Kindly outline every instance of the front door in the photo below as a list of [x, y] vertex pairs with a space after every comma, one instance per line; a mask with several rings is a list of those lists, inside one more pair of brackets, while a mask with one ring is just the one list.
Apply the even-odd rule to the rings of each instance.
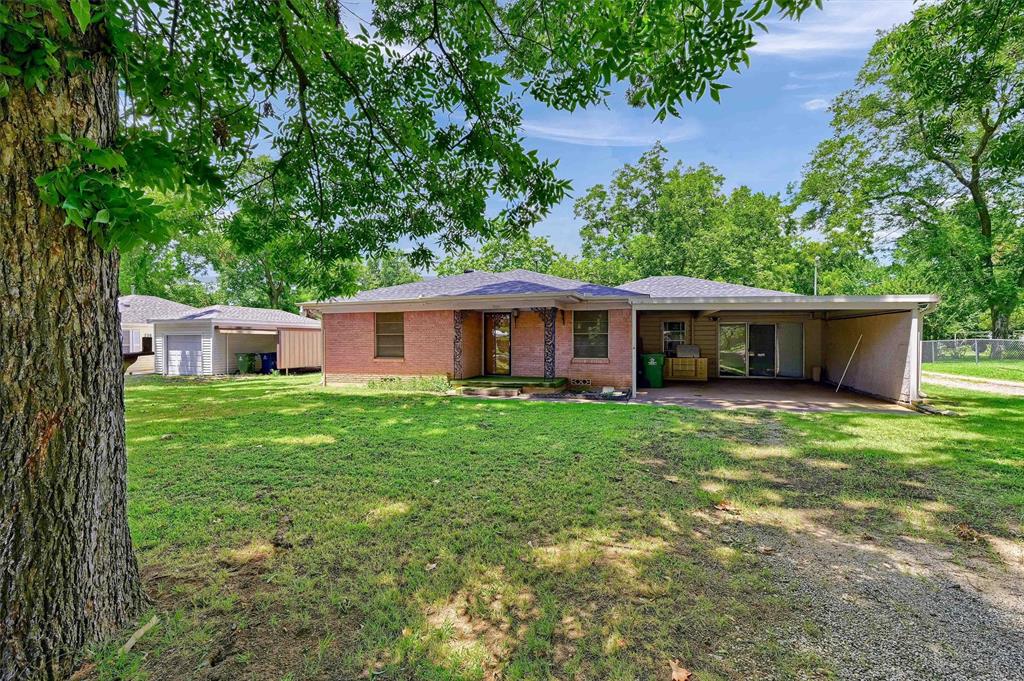
[[749, 324], [748, 331], [748, 358], [749, 376], [762, 377], [775, 377], [776, 351], [775, 333], [776, 329], [775, 324]]
[[511, 314], [506, 312], [499, 313], [484, 313], [484, 374], [489, 375], [511, 375]]

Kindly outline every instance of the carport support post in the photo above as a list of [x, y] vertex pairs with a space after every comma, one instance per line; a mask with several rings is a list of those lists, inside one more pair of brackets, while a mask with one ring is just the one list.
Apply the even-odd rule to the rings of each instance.
[[910, 375], [910, 393], [907, 400], [912, 403], [918, 402], [922, 399], [920, 394], [921, 374], [921, 310], [916, 306], [912, 311], [911, 322], [911, 341], [910, 345], [912, 368]]

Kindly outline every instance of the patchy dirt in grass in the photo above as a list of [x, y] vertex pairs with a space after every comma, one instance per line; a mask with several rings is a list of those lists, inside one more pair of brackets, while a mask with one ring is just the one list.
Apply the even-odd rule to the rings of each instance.
[[501, 678], [501, 669], [515, 647], [524, 638], [528, 622], [539, 614], [534, 595], [527, 587], [514, 585], [507, 580], [503, 568], [496, 568], [484, 574], [454, 594], [444, 604], [429, 606], [424, 613], [429, 636], [437, 636], [440, 640], [433, 650], [435, 662], [444, 665], [455, 665], [469, 671], [481, 668], [489, 681]]
[[639, 574], [638, 562], [668, 548], [668, 543], [662, 538], [644, 536], [627, 539], [601, 531], [588, 531], [581, 536], [561, 543], [534, 548], [534, 559], [542, 566], [553, 569], [578, 571], [595, 564], [612, 568], [623, 576], [635, 580]]

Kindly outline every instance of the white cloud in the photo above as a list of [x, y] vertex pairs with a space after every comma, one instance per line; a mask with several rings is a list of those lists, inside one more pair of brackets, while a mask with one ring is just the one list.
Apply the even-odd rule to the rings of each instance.
[[815, 98], [806, 101], [801, 105], [803, 109], [810, 111], [818, 111], [827, 109], [830, 103], [828, 100], [820, 98]]
[[526, 136], [579, 145], [606, 147], [641, 147], [650, 146], [659, 141], [667, 144], [696, 138], [703, 132], [698, 122], [690, 116], [684, 120], [670, 119], [664, 123], [640, 119], [636, 116], [625, 116], [621, 113], [610, 109], [594, 109], [580, 111], [542, 119], [524, 118], [521, 127]]
[[811, 73], [804, 73], [792, 71], [788, 73], [791, 79], [805, 81], [821, 81], [842, 78], [853, 75], [853, 71], [835, 71]]
[[803, 84], [789, 83], [785, 85], [781, 88], [785, 91], [791, 91], [807, 89], [815, 87], [814, 85], [810, 84]]
[[768, 34], [758, 37], [758, 44], [751, 48], [751, 53], [794, 57], [857, 51], [870, 47], [875, 40], [877, 31], [888, 29], [909, 19], [914, 9], [914, 0], [894, 0], [871, 2], [844, 0], [834, 0], [824, 4], [823, 10], [809, 9], [799, 21], [779, 19], [768, 22]]

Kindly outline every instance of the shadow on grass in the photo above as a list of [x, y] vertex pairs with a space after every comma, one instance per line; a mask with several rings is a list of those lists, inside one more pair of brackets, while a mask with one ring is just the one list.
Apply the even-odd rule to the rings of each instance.
[[[761, 543], [821, 530], [819, 542], [832, 546], [834, 532], [906, 534], [951, 542], [949, 524], [970, 516], [978, 529], [1004, 535], [1012, 530], [1005, 505], [1019, 492], [1020, 468], [1015, 483], [964, 458], [999, 445], [999, 432], [968, 421], [966, 431], [934, 430], [936, 421], [880, 415], [811, 415], [781, 419], [765, 414], [705, 412], [632, 406], [490, 401], [320, 389], [312, 377], [204, 382], [150, 382], [128, 388], [129, 496], [133, 534], [150, 589], [166, 618], [160, 633], [137, 648], [142, 672], [155, 679], [193, 677], [396, 678], [664, 678], [671, 657], [709, 678], [827, 677], [836, 663], [801, 624], [808, 608], [778, 576], [789, 568], [759, 551]], [[898, 442], [883, 433], [887, 419], [901, 419], [895, 428], [929, 427]], [[965, 482], [955, 498], [952, 481], [965, 472], [992, 472], [993, 479]], [[956, 468], [936, 451], [952, 441], [965, 447]], [[971, 500], [984, 510], [985, 523], [972, 518]], [[980, 413], [1001, 407], [978, 403], [965, 408]], [[876, 556], [874, 546], [852, 549]]]

